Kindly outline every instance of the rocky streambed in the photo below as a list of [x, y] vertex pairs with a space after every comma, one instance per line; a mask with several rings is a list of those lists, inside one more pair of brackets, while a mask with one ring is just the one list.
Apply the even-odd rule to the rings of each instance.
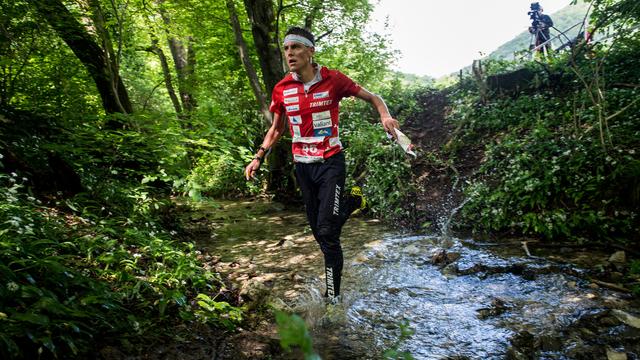
[[[339, 306], [327, 308], [323, 301], [322, 258], [300, 209], [286, 209], [283, 205], [266, 202], [217, 202], [201, 204], [187, 222], [192, 231], [199, 233], [199, 245], [215, 256], [215, 267], [228, 277], [234, 285], [236, 295], [252, 309], [265, 309], [265, 304], [297, 313], [305, 319], [311, 332], [316, 350], [323, 359], [369, 359], [384, 358], [384, 354], [410, 354], [417, 359], [635, 359], [640, 355], [640, 306], [632, 295], [608, 282], [593, 280], [594, 273], [605, 267], [624, 267], [620, 256], [579, 249], [540, 249], [532, 243], [527, 246], [518, 241], [493, 244], [427, 234], [405, 234], [388, 228], [376, 221], [357, 218], [349, 220], [343, 231], [342, 241], [345, 254], [343, 301]], [[233, 338], [234, 348], [225, 353], [234, 358], [300, 358], [300, 353], [282, 354], [277, 347], [277, 334], [271, 315], [267, 311], [254, 318]]]

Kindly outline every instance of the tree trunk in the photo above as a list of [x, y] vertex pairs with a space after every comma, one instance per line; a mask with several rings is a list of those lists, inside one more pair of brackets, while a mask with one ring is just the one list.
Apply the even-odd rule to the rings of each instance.
[[[120, 112], [128, 113], [133, 112], [126, 110], [123, 104], [123, 99], [120, 98], [121, 94], [118, 88], [118, 83], [121, 82], [119, 74], [119, 56], [115, 53], [111, 37], [107, 29], [105, 18], [99, 0], [88, 0], [88, 4], [91, 9], [92, 19], [102, 44], [102, 48], [106, 57], [106, 64], [108, 68], [110, 80], [115, 94], [118, 107], [123, 110]], [[128, 96], [125, 89], [126, 102], [129, 102]]]
[[[244, 0], [245, 7], [252, 27], [252, 33], [256, 50], [259, 60], [266, 92], [270, 95], [274, 87], [284, 76], [282, 64], [282, 55], [278, 46], [275, 31], [276, 20], [271, 0]], [[281, 140], [274, 148], [269, 159], [269, 176], [267, 190], [274, 193], [276, 200], [284, 201], [289, 200], [295, 196], [295, 184], [292, 165], [290, 161], [290, 143]]]
[[41, 16], [61, 37], [87, 69], [94, 81], [101, 97], [104, 109], [108, 113], [129, 113], [133, 112], [127, 91], [119, 75], [111, 62], [107, 51], [97, 44], [82, 25], [73, 16], [60, 0], [31, 0], [33, 5]]
[[234, 33], [236, 46], [237, 46], [240, 58], [247, 74], [251, 88], [257, 101], [264, 120], [265, 126], [269, 127], [272, 121], [272, 117], [268, 107], [267, 98], [259, 79], [257, 73], [249, 56], [247, 46], [242, 35], [242, 31], [233, 0], [226, 0], [227, 7], [229, 14], [230, 22]]
[[179, 118], [182, 113], [182, 110], [180, 102], [175, 92], [172, 81], [170, 69], [165, 55], [161, 48], [158, 45], [158, 40], [153, 38], [152, 42], [152, 46], [147, 49], [148, 51], [152, 52], [157, 55], [160, 61], [163, 73], [165, 85], [175, 110]]
[[185, 86], [188, 91], [188, 102], [190, 105], [190, 111], [194, 110], [197, 106], [196, 97], [195, 99], [194, 93], [196, 85], [194, 76], [196, 63], [196, 54], [194, 45], [195, 41], [191, 35], [187, 39], [187, 52], [186, 57], [187, 61], [186, 66], [184, 69], [184, 76]]
[[[193, 94], [194, 87], [193, 76], [196, 63], [192, 37], [188, 37], [187, 42], [188, 43], [186, 49], [183, 41], [171, 35], [167, 29], [169, 49], [170, 48], [177, 76], [178, 88], [183, 109], [186, 113], [186, 117], [188, 118], [197, 105], [195, 97]], [[161, 9], [160, 13], [163, 20], [166, 25], [170, 25], [171, 20], [164, 10]], [[159, 1], [160, 4], [164, 1]]]
[[263, 0], [244, 0], [245, 7], [247, 11], [252, 28], [252, 33], [262, 72], [266, 90], [270, 94], [274, 86], [283, 78], [284, 74], [282, 67], [282, 55], [276, 42], [275, 29], [275, 23], [276, 21], [272, 2]]

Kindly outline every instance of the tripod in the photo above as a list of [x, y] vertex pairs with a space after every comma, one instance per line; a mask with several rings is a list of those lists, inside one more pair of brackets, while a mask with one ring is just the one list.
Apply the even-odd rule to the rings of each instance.
[[529, 47], [530, 51], [537, 51], [542, 53], [544, 57], [549, 56], [548, 52], [551, 47], [551, 38], [549, 32], [545, 32], [544, 25], [542, 26], [538, 23], [534, 22], [530, 28], [528, 29], [531, 34], [531, 39]]

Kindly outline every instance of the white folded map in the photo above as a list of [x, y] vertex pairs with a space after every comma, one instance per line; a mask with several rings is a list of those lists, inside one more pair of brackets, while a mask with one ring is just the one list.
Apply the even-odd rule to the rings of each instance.
[[397, 142], [398, 144], [405, 152], [406, 153], [415, 157], [417, 157], [416, 153], [412, 150], [413, 146], [410, 139], [403, 133], [398, 129], [396, 128], [395, 130], [397, 138]]

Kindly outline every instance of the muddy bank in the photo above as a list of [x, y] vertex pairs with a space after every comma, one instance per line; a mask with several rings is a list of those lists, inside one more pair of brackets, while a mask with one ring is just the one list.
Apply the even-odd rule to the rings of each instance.
[[442, 232], [447, 218], [453, 209], [463, 203], [462, 188], [462, 181], [473, 174], [479, 167], [484, 154], [483, 147], [476, 145], [464, 145], [456, 149], [451, 148], [451, 141], [459, 130], [446, 121], [451, 106], [449, 90], [436, 91], [432, 90], [418, 95], [416, 100], [420, 109], [408, 118], [403, 125], [403, 129], [412, 140], [417, 148], [419, 155], [417, 159], [412, 161], [413, 186], [417, 189], [415, 196], [411, 198], [410, 203], [405, 205], [415, 209], [413, 218], [405, 220], [406, 225], [413, 229], [425, 229]]

